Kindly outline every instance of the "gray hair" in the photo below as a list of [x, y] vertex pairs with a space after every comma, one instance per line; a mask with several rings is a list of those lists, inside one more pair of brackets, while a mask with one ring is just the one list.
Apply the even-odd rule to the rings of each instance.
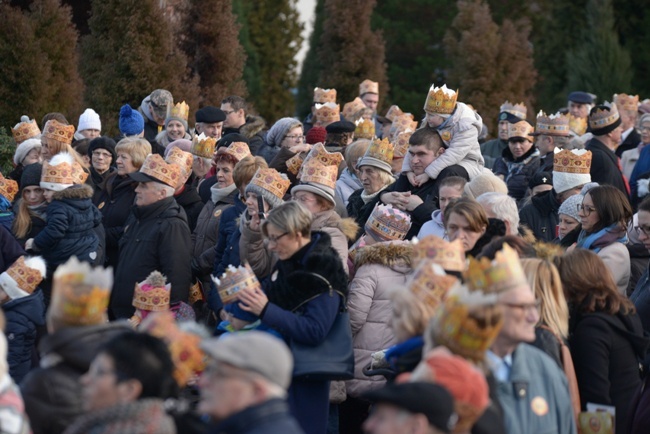
[[161, 192], [161, 190], [165, 192], [165, 198], [172, 197], [175, 192], [175, 188], [170, 186], [169, 185], [157, 182], [154, 182], [154, 186], [155, 185], [157, 190]]
[[513, 198], [503, 193], [489, 192], [481, 195], [476, 199], [487, 211], [489, 210], [499, 219], [509, 223], [510, 226], [508, 235], [518, 235], [518, 230], [520, 218], [516, 202]]

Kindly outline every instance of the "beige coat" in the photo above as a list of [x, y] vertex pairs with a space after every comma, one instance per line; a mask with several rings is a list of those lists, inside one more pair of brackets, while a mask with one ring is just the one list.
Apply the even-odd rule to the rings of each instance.
[[620, 293], [625, 296], [630, 278], [631, 272], [631, 266], [629, 252], [626, 246], [620, 242], [615, 242], [603, 248], [596, 254], [601, 258], [612, 274], [614, 280]]

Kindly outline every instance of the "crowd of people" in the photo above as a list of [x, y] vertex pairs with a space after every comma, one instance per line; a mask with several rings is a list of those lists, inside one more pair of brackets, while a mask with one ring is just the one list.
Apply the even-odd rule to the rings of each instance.
[[641, 434], [650, 423], [649, 363], [650, 329], [650, 146], [650, 101], [621, 93], [598, 105], [595, 94], [569, 93], [567, 106], [550, 115], [541, 111], [530, 124], [524, 103], [500, 105], [497, 137], [488, 141], [482, 117], [451, 88], [432, 86], [424, 96], [423, 113], [407, 114], [394, 104], [383, 116], [378, 113], [379, 83], [363, 80], [357, 98], [341, 107], [335, 89], [315, 88], [311, 114], [303, 121], [287, 116], [268, 126], [238, 95], [198, 109], [190, 126], [190, 107], [162, 88], [152, 91], [136, 110], [125, 104], [119, 112], [119, 137], [103, 135], [100, 115], [88, 107], [74, 125], [61, 113], [48, 113], [40, 123], [26, 115], [11, 130], [16, 143], [13, 171], [0, 176], [0, 326], [0, 430], [4, 433], [306, 433], [310, 434], [457, 433], [557, 434], [594, 433]]

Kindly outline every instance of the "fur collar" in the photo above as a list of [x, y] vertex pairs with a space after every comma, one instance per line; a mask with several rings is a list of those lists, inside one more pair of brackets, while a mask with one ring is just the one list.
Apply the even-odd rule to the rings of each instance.
[[339, 215], [334, 209], [322, 212], [315, 215], [311, 227], [312, 231], [320, 231], [324, 228], [337, 228], [344, 234], [347, 239], [352, 241], [356, 239], [359, 230], [359, 226], [353, 218], [341, 218]]
[[52, 196], [54, 200], [73, 199], [88, 199], [92, 198], [93, 194], [93, 188], [86, 184], [81, 185], [75, 185], [58, 192], [55, 192]]
[[250, 115], [246, 119], [246, 123], [240, 127], [240, 134], [241, 134], [250, 139], [251, 138], [263, 130], [266, 123], [262, 117]]
[[371, 264], [376, 264], [388, 267], [401, 266], [411, 267], [411, 256], [413, 251], [413, 247], [412, 243], [400, 241], [401, 242], [383, 242], [368, 246], [359, 249], [355, 257], [355, 266], [357, 269], [364, 265]]

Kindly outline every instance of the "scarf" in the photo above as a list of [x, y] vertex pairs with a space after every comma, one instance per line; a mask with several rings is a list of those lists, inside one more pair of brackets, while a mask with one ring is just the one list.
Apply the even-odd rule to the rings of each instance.
[[619, 242], [626, 244], [628, 240], [626, 229], [622, 227], [617, 223], [615, 223], [596, 232], [589, 235], [588, 236], [585, 230], [581, 231], [578, 238], [577, 247], [588, 249], [598, 253], [602, 248], [610, 245], [615, 242]]
[[31, 214], [45, 221], [46, 219], [46, 212], [48, 203], [45, 200], [44, 202], [38, 205], [32, 206], [28, 206], [28, 208]]
[[236, 185], [233, 183], [226, 187], [222, 188], [218, 188], [216, 183], [210, 187], [211, 195], [211, 199], [214, 204], [219, 203], [223, 199], [233, 193], [236, 189]]
[[361, 193], [361, 197], [365, 205], [366, 204], [370, 202], [379, 194], [389, 186], [383, 186], [381, 189], [376, 192], [372, 194], [365, 194], [365, 190], [364, 189]]

